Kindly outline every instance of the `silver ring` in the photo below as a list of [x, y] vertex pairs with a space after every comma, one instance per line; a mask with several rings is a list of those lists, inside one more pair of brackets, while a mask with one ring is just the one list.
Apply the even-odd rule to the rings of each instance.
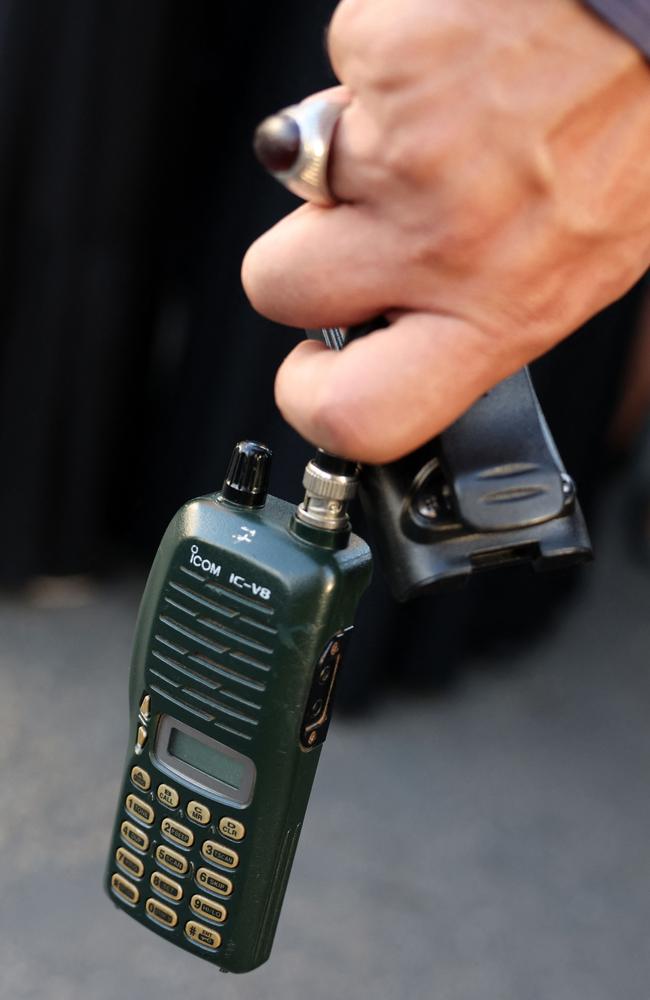
[[333, 135], [338, 119], [349, 102], [316, 97], [306, 99], [299, 104], [288, 107], [264, 120], [257, 128], [254, 140], [254, 148], [258, 159], [272, 175], [294, 193], [305, 200], [322, 206], [333, 206], [338, 200], [330, 190], [328, 182], [328, 166]]

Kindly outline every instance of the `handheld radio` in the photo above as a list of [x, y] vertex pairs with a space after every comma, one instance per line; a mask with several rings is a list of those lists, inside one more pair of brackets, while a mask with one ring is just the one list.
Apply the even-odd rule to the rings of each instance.
[[357, 488], [357, 465], [319, 452], [304, 471], [305, 498], [298, 508], [266, 494], [271, 453], [256, 442], [242, 442], [235, 448], [222, 491], [190, 501], [175, 515], [162, 541], [150, 573], [139, 612], [131, 670], [129, 748], [109, 855], [105, 887], [115, 903], [138, 921], [183, 948], [235, 973], [252, 970], [268, 959], [322, 744], [330, 721], [333, 693], [356, 606], [370, 579], [371, 556], [366, 543], [351, 533], [346, 509]]

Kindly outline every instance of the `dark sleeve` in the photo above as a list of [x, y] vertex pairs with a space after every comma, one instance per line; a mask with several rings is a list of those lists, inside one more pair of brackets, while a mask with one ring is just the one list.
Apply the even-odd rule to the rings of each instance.
[[585, 0], [586, 4], [634, 44], [650, 60], [650, 0]]

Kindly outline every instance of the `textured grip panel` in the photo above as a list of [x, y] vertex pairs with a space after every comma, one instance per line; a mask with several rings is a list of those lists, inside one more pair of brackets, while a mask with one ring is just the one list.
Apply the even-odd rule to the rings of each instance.
[[266, 958], [271, 949], [284, 897], [285, 890], [289, 877], [297, 846], [302, 824], [298, 822], [296, 826], [287, 830], [278, 858], [268, 899], [266, 910], [263, 917], [258, 941], [254, 957], [255, 964], [261, 964]]

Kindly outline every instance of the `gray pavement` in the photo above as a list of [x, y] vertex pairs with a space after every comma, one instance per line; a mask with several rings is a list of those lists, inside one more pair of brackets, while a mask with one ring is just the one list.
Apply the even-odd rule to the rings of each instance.
[[3, 808], [0, 817], [0, 995], [1, 1000], [170, 1000], [181, 995], [241, 1000], [648, 1000], [650, 988], [650, 575], [630, 561], [623, 549], [614, 505], [586, 594], [553, 635], [522, 657], [515, 671], [499, 672], [474, 664], [459, 691], [443, 700], [416, 696], [385, 703], [366, 720], [336, 722], [326, 743], [271, 961], [245, 978], [222, 975], [135, 924], [104, 899], [100, 883], [125, 747], [129, 650], [141, 581], [132, 579], [73, 595], [65, 608], [39, 594], [28, 601], [6, 595], [0, 602], [0, 754]]

